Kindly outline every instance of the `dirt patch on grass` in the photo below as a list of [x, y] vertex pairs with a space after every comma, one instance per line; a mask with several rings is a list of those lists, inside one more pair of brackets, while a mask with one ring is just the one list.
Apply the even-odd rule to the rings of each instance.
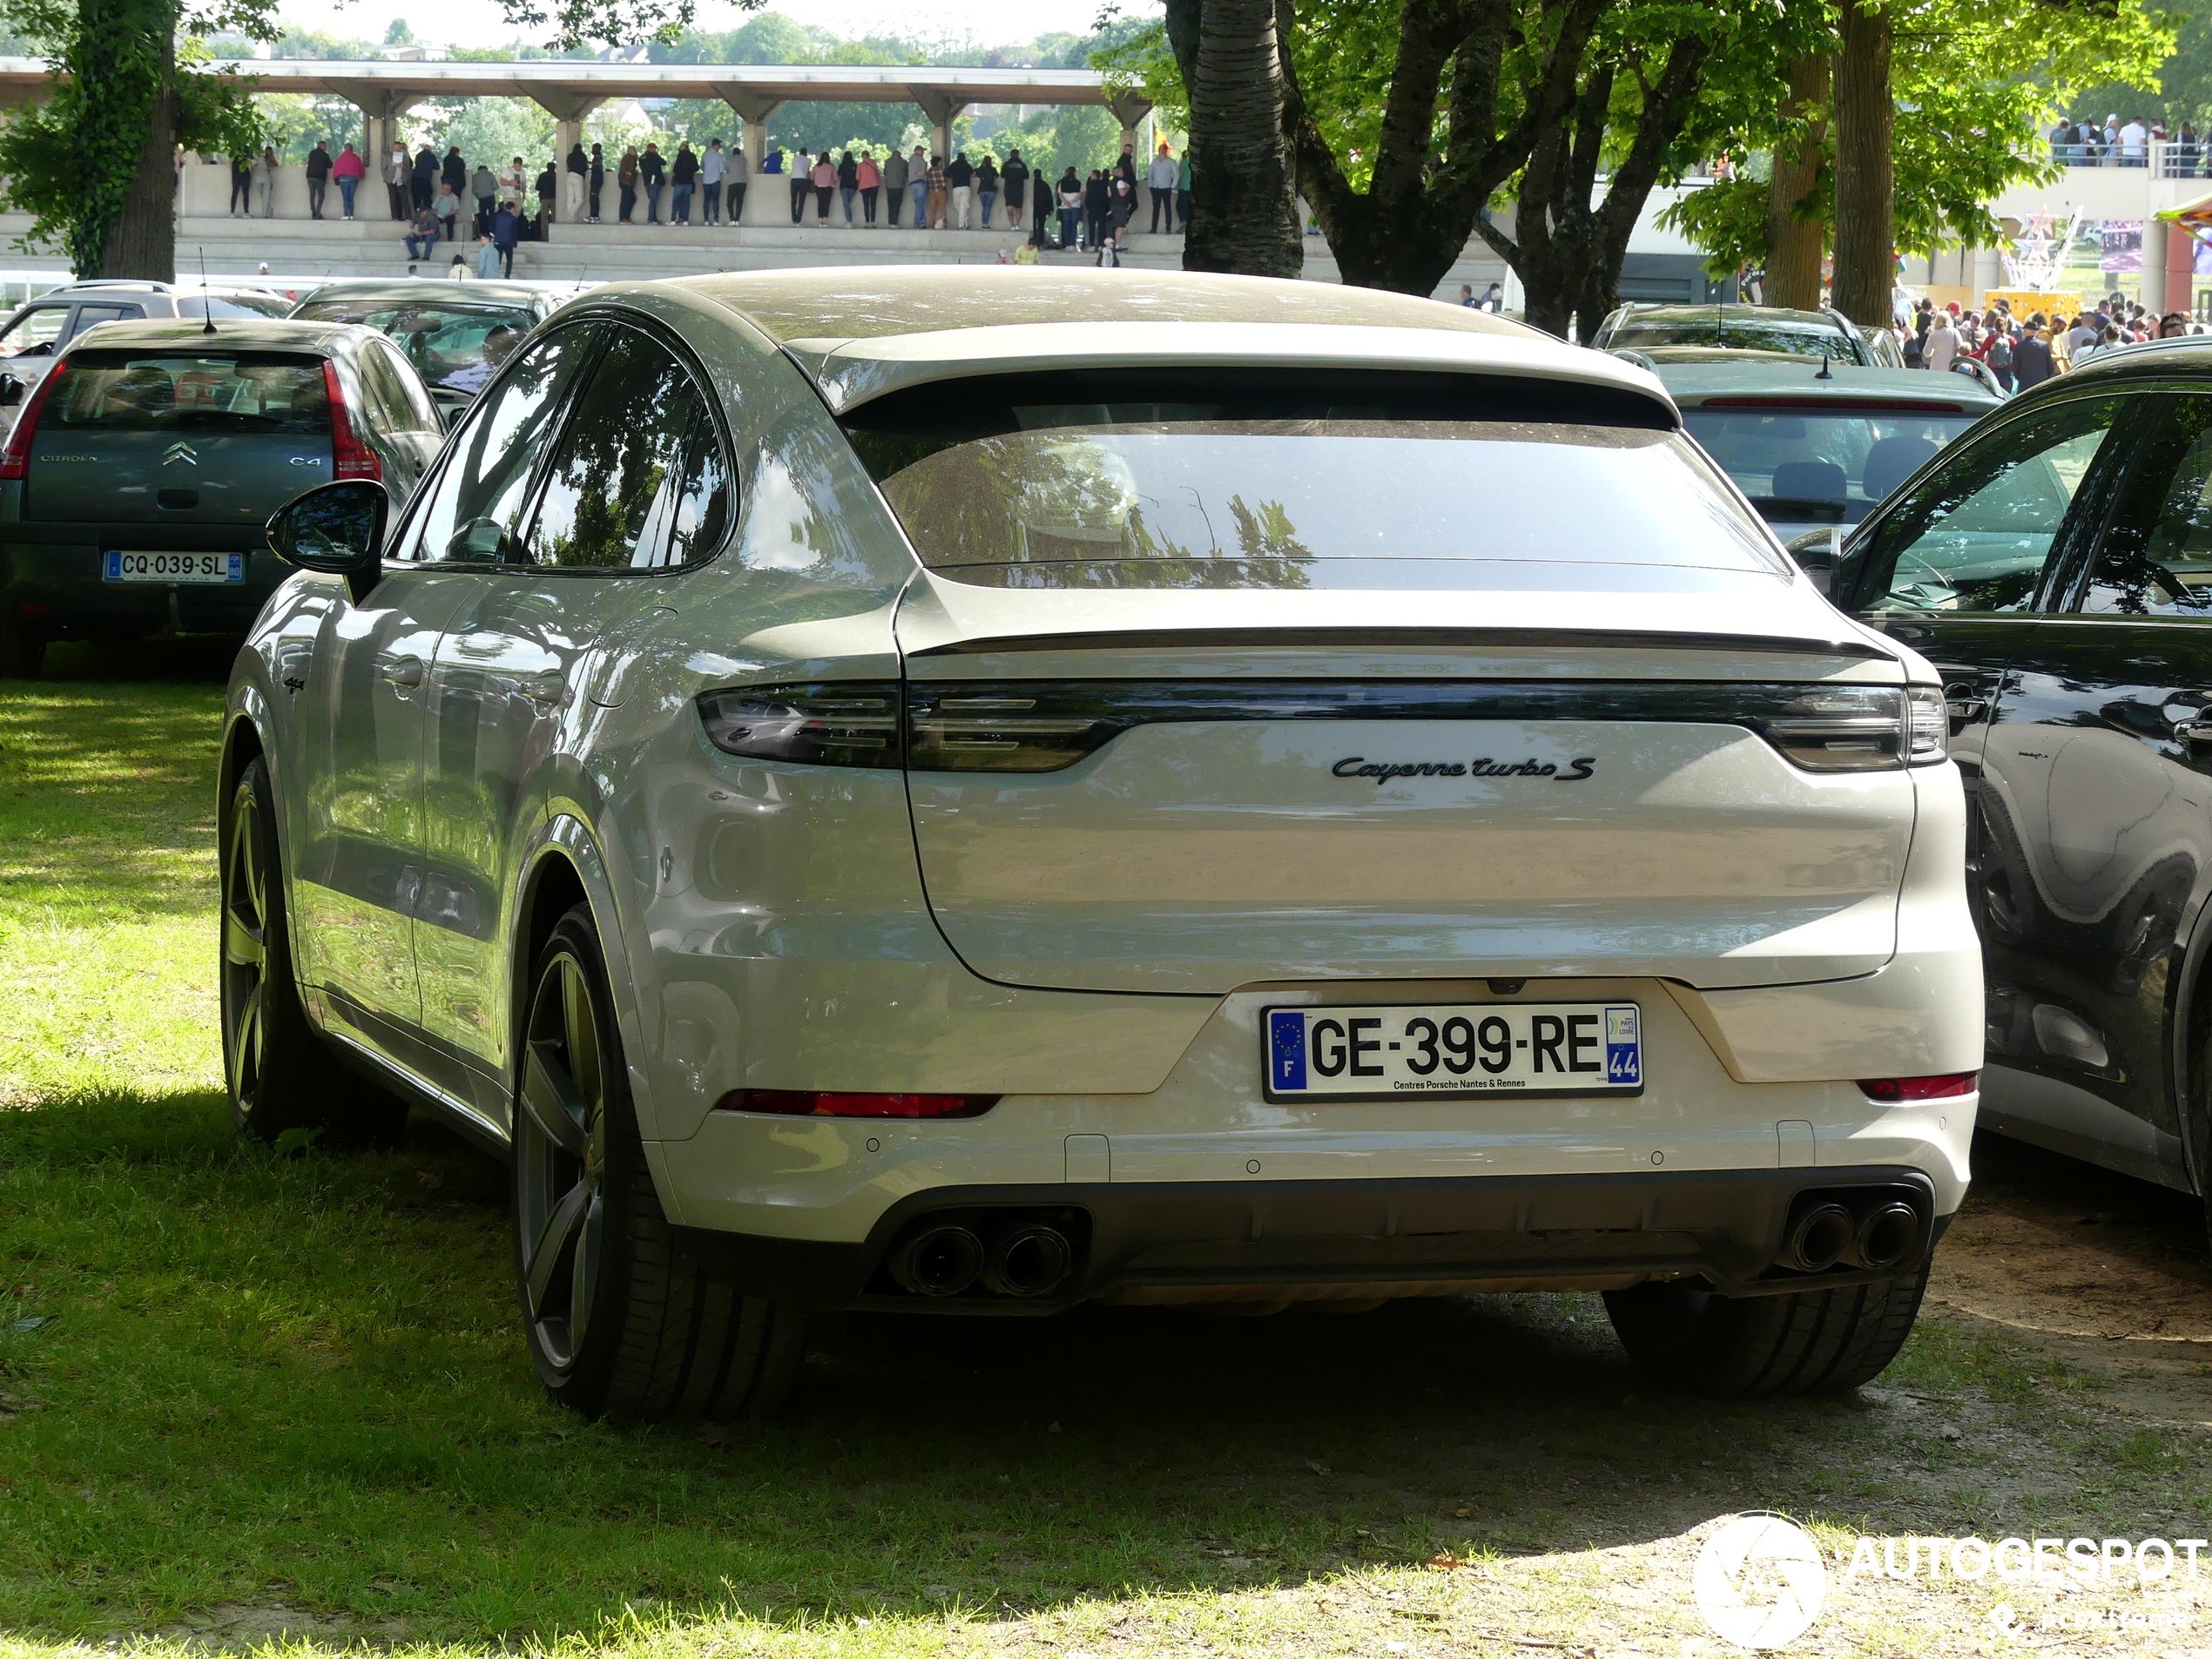
[[1985, 1134], [1978, 1143], [1975, 1186], [1939, 1251], [1927, 1299], [1932, 1312], [2002, 1330], [2101, 1379], [2101, 1404], [2132, 1415], [2212, 1426], [2212, 1258], [2207, 1258], [2202, 1209], [2195, 1198]]

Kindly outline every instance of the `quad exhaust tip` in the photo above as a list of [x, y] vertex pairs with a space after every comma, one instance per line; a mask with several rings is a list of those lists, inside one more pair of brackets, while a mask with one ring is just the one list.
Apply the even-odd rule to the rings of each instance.
[[1067, 1238], [1055, 1228], [1042, 1224], [1016, 1225], [1004, 1230], [994, 1239], [981, 1276], [985, 1287], [998, 1294], [1022, 1298], [1048, 1295], [1061, 1285], [1072, 1264], [1074, 1252]]
[[1823, 1273], [1839, 1267], [1877, 1271], [1896, 1269], [1912, 1258], [1924, 1242], [1921, 1217], [1912, 1205], [1887, 1193], [1846, 1195], [1850, 1202], [1818, 1198], [1806, 1205], [1790, 1223], [1777, 1261], [1779, 1266], [1805, 1273]]
[[1856, 1230], [1853, 1215], [1841, 1204], [1831, 1202], [1815, 1204], [1806, 1209], [1789, 1229], [1782, 1258], [1783, 1264], [1804, 1272], [1817, 1273], [1830, 1271], [1840, 1263], [1853, 1244]]
[[894, 1247], [887, 1264], [894, 1280], [909, 1291], [928, 1297], [954, 1296], [974, 1286], [984, 1265], [984, 1251], [980, 1238], [967, 1227], [946, 1223], [914, 1229]]
[[1898, 1266], [1906, 1261], [1919, 1247], [1921, 1235], [1919, 1218], [1912, 1207], [1899, 1200], [1875, 1205], [1860, 1218], [1849, 1254], [1862, 1268], [1879, 1270]]
[[958, 1297], [979, 1291], [996, 1296], [1020, 1298], [1045, 1298], [1063, 1288], [1076, 1266], [1078, 1250], [1066, 1231], [1045, 1219], [1016, 1216], [996, 1219], [986, 1216], [971, 1225], [956, 1219], [926, 1219], [915, 1224], [894, 1244], [883, 1264], [894, 1281], [908, 1293], [932, 1298]]

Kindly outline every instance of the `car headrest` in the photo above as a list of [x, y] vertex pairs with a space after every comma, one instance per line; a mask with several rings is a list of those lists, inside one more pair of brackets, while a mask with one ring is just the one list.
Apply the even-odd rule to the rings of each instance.
[[1862, 469], [1862, 489], [1868, 500], [1880, 500], [1894, 491], [1905, 480], [1937, 453], [1939, 446], [1933, 439], [1912, 435], [1895, 435], [1879, 440], [1871, 447]]
[[1843, 502], [1848, 496], [1848, 476], [1841, 466], [1827, 461], [1800, 461], [1777, 463], [1772, 475], [1772, 495], [1777, 499]]

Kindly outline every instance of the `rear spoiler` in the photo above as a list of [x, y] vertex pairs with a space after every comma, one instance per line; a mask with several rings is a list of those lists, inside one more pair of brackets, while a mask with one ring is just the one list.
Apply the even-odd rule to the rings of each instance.
[[833, 414], [840, 415], [894, 391], [947, 380], [1073, 368], [1317, 368], [1477, 374], [1593, 388], [1642, 397], [1673, 427], [1680, 425], [1678, 410], [1655, 375], [1612, 357], [1553, 341], [1413, 327], [1299, 323], [1111, 322], [992, 325], [873, 337], [803, 339], [784, 341], [781, 349], [807, 375]]
[[1201, 629], [1058, 633], [971, 638], [917, 649], [908, 654], [914, 658], [1023, 651], [1290, 649], [1632, 649], [1833, 657], [1858, 660], [1901, 660], [1868, 641], [1846, 638], [1823, 639], [1651, 631], [1369, 627], [1291, 629]]

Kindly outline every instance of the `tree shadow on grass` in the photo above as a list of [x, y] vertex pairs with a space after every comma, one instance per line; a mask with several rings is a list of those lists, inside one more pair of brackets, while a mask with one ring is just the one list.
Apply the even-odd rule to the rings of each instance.
[[[14, 1389], [38, 1401], [0, 1426], [0, 1622], [76, 1640], [161, 1628], [193, 1609], [277, 1602], [365, 1636], [546, 1641], [598, 1634], [641, 1602], [675, 1620], [931, 1613], [953, 1601], [1001, 1617], [1143, 1591], [1197, 1592], [1312, 1581], [1359, 1567], [1649, 1541], [1746, 1507], [1848, 1517], [1881, 1532], [2050, 1526], [2086, 1478], [2082, 1440], [2036, 1426], [2054, 1403], [1991, 1401], [1981, 1385], [2027, 1362], [1942, 1330], [1924, 1339], [1945, 1386], [1835, 1400], [1721, 1405], [1653, 1393], [1629, 1372], [1592, 1296], [1406, 1301], [1361, 1316], [1294, 1312], [1253, 1320], [1160, 1309], [1094, 1308], [1043, 1320], [850, 1315], [820, 1320], [792, 1409], [768, 1426], [628, 1428], [577, 1422], [546, 1403], [526, 1362], [514, 1312], [502, 1170], [420, 1118], [395, 1151], [280, 1157], [233, 1135], [217, 1096], [91, 1098], [0, 1115], [0, 1315], [49, 1320], [0, 1347]], [[2131, 1476], [2103, 1469], [2101, 1501]]]

